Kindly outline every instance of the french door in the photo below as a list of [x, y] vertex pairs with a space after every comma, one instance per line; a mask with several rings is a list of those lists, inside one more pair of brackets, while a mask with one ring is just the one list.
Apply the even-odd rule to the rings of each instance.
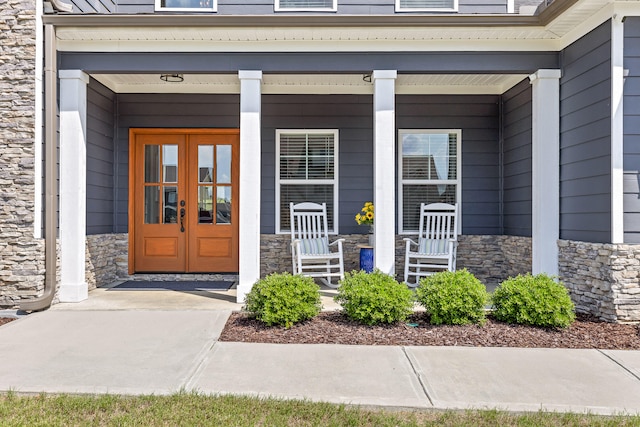
[[129, 272], [238, 272], [239, 159], [238, 155], [239, 133], [238, 129], [130, 129], [129, 195]]

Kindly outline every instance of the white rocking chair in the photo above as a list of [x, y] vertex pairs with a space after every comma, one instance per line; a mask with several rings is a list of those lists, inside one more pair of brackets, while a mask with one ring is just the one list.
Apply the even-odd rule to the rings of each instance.
[[[406, 245], [405, 267], [404, 282], [411, 287], [417, 287], [421, 278], [431, 275], [439, 271], [455, 271], [456, 265], [457, 235], [457, 205], [441, 203], [426, 204], [422, 203], [420, 209], [420, 217], [418, 243], [405, 237]], [[414, 278], [410, 283], [410, 276]]]
[[[305, 202], [296, 204], [290, 203], [291, 242], [293, 273], [318, 278], [326, 285], [332, 288], [338, 288], [338, 283], [332, 283], [332, 278], [344, 279], [344, 273], [343, 250], [342, 245], [345, 239], [338, 239], [329, 244], [326, 209], [326, 203], [320, 204]], [[337, 250], [331, 251], [331, 246], [336, 246]]]

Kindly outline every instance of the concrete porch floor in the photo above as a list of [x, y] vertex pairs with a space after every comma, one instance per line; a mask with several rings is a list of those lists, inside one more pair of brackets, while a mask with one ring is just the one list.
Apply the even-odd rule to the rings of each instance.
[[[124, 281], [119, 281], [90, 291], [87, 300], [76, 303], [59, 303], [52, 306], [53, 310], [187, 310], [222, 310], [241, 311], [243, 304], [236, 303], [236, 291], [235, 286], [226, 291], [213, 290], [205, 291], [188, 291], [190, 292], [167, 290], [122, 290], [113, 288]], [[323, 311], [328, 311], [340, 309], [339, 305], [332, 298], [337, 294], [337, 290], [322, 285], [320, 291]]]

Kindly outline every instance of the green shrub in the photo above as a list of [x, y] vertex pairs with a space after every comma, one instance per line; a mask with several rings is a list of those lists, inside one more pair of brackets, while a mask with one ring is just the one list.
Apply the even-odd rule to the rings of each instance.
[[279, 325], [289, 328], [295, 323], [315, 317], [321, 311], [321, 304], [319, 288], [312, 278], [298, 275], [295, 276], [285, 272], [272, 274], [258, 281], [247, 295], [244, 309], [268, 326]]
[[574, 306], [565, 287], [560, 282], [556, 282], [553, 278], [544, 274], [535, 275], [527, 274], [511, 278], [501, 283], [494, 293], [492, 298], [494, 309], [494, 316], [499, 320], [506, 322], [545, 327], [561, 328], [569, 326], [575, 319]]
[[374, 325], [382, 323], [393, 323], [406, 320], [413, 308], [413, 294], [404, 284], [400, 284], [391, 276], [385, 274], [378, 270], [371, 273], [361, 271], [346, 273], [344, 279], [340, 282], [340, 286], [334, 300], [340, 304], [348, 317], [367, 325]]
[[416, 296], [419, 303], [423, 305], [430, 316], [430, 323], [435, 324], [447, 324], [458, 325], [478, 323], [482, 324], [485, 320], [485, 306], [488, 302], [489, 296], [484, 285], [472, 274], [465, 269], [452, 272], [439, 272], [422, 279], [416, 291]]

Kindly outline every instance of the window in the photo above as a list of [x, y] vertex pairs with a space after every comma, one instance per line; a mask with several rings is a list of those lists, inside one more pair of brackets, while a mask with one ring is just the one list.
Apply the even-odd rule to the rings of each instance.
[[276, 130], [276, 233], [290, 232], [290, 217], [289, 206], [290, 202], [297, 203], [304, 202], [327, 203], [327, 212], [328, 228], [330, 232], [337, 232], [338, 164], [338, 130]]
[[417, 233], [419, 226], [419, 209], [421, 203], [435, 203], [439, 202], [452, 204], [461, 202], [460, 168], [461, 164], [460, 160], [461, 130], [399, 130], [399, 183], [398, 198], [400, 225], [399, 229], [400, 233]]
[[337, 0], [275, 0], [275, 11], [337, 11]]
[[180, 11], [199, 12], [197, 11], [206, 12], [217, 12], [217, 0], [155, 0], [155, 10], [160, 11]]
[[435, 11], [444, 12], [442, 11], [455, 12], [458, 8], [458, 0], [396, 0], [396, 5], [395, 7], [397, 12], [416, 12]]

